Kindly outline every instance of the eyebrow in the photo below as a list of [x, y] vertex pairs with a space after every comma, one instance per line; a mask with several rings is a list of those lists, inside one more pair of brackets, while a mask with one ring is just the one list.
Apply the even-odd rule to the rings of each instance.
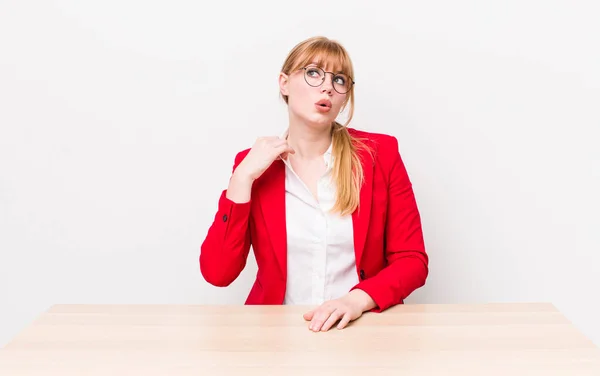
[[[336, 74], [341, 74], [348, 75], [345, 72], [340, 70], [341, 71], [333, 72]], [[314, 62], [308, 63], [319, 67], [321, 66], [316, 62], [312, 61]], [[325, 70], [324, 68], [321, 69]]]

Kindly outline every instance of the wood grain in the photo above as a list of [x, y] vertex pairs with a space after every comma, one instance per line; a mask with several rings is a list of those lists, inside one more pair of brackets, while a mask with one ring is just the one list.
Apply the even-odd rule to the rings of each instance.
[[55, 305], [40, 316], [0, 351], [0, 375], [232, 375], [529, 375], [600, 375], [600, 350], [584, 336], [551, 304], [537, 303], [438, 305], [399, 305], [379, 314], [368, 313], [345, 329], [318, 333], [311, 333], [301, 315], [311, 307], [282, 306], [122, 305]]

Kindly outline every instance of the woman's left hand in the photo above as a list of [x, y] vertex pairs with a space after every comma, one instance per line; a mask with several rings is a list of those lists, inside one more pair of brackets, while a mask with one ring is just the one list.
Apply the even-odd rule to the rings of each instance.
[[321, 331], [328, 331], [335, 323], [339, 321], [337, 328], [342, 329], [348, 325], [348, 323], [361, 317], [362, 313], [376, 307], [375, 303], [371, 297], [365, 292], [359, 289], [354, 289], [343, 297], [325, 302], [320, 306], [304, 314], [304, 319], [310, 322], [309, 329], [316, 332]]

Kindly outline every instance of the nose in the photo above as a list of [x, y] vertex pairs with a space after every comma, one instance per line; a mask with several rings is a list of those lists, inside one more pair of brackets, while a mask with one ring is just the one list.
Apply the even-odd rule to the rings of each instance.
[[333, 89], [333, 75], [326, 73], [325, 74], [325, 78], [323, 83], [321, 87], [321, 91], [324, 92], [331, 93]]

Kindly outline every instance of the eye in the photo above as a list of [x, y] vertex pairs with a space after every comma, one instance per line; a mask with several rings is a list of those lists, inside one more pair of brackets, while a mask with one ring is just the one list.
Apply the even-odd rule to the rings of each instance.
[[341, 85], [345, 85], [346, 83], [346, 78], [343, 76], [338, 76], [340, 75], [336, 76], [335, 76], [334, 80], [336, 80], [336, 84], [337, 83]]
[[307, 70], [307, 74], [312, 77], [320, 77], [321, 75], [320, 71], [316, 68], [308, 68]]

